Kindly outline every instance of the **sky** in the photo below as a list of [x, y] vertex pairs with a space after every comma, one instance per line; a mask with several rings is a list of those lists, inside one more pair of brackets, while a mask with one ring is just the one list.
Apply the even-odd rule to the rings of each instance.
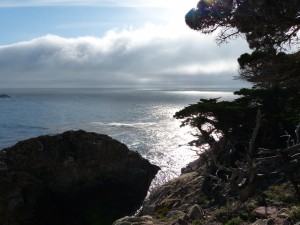
[[243, 53], [249, 51], [246, 42], [242, 39], [218, 46], [215, 41], [215, 35], [204, 35], [190, 29], [185, 25], [184, 16], [189, 10], [197, 5], [198, 0], [87, 0], [83, 1], [75, 0], [0, 0], [0, 88], [16, 88], [95, 87], [123, 87], [146, 88], [150, 87], [187, 88], [231, 88], [236, 89], [247, 84], [232, 79], [238, 72], [237, 58]]

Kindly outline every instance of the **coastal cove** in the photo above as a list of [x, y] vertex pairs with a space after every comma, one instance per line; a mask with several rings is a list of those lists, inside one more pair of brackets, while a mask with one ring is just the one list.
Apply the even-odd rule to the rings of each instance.
[[111, 89], [8, 89], [0, 91], [12, 97], [0, 100], [0, 149], [11, 146], [19, 141], [41, 135], [56, 134], [68, 130], [84, 130], [108, 135], [125, 144], [132, 150], [138, 152], [152, 163], [161, 167], [157, 184], [161, 184], [180, 174], [180, 169], [195, 158], [195, 153], [186, 144], [194, 138], [190, 133], [190, 128], [180, 128], [180, 121], [173, 118], [174, 113], [190, 104], [197, 102], [201, 98], [214, 98], [221, 97], [225, 100], [234, 98], [232, 92], [227, 90], [164, 90]]
[[[100, 225], [190, 225], [211, 224], [215, 225], [228, 224], [257, 224], [292, 225], [299, 221], [299, 205], [291, 184], [285, 181], [276, 185], [281, 176], [289, 167], [270, 164], [263, 160], [256, 169], [258, 174], [271, 175], [262, 182], [260, 176], [255, 176], [244, 186], [237, 183], [239, 200], [232, 200], [226, 205], [226, 199], [219, 182], [212, 171], [212, 178], [207, 172], [209, 164], [215, 171], [214, 164], [205, 163], [205, 157], [194, 161], [198, 157], [186, 143], [193, 138], [190, 127], [180, 128], [180, 121], [174, 119], [174, 113], [192, 103], [198, 102], [202, 98], [211, 98], [234, 99], [232, 92], [210, 91], [193, 91], [113, 89], [100, 90], [90, 89], [36, 89], [5, 91], [11, 98], [1, 99], [1, 137], [8, 146], [15, 145], [2, 151], [0, 169], [3, 186], [2, 205], [3, 213], [10, 219], [17, 215], [29, 221], [35, 218], [35, 214], [27, 214], [28, 210], [41, 204], [50, 210], [50, 216], [56, 204], [73, 204], [74, 199], [86, 199], [86, 193], [104, 185], [104, 193], [110, 189], [111, 179], [115, 179], [113, 175], [119, 173], [110, 169], [101, 171], [102, 177], [90, 176], [89, 168], [103, 164], [88, 153], [90, 149], [96, 149], [93, 154], [103, 150], [109, 159], [106, 168], [117, 168], [128, 176], [130, 184], [122, 182], [124, 176], [118, 176], [124, 188], [116, 189], [118, 193], [124, 193], [124, 198], [111, 192], [104, 204], [105, 209], [101, 215], [98, 210], [90, 215], [97, 221], [103, 220], [110, 221]], [[147, 172], [138, 168], [139, 162], [126, 157], [132, 155], [139, 160], [152, 164], [149, 168], [151, 172], [143, 188], [136, 189], [138, 181], [130, 179], [137, 174], [137, 180]], [[112, 150], [111, 146], [103, 149], [103, 141], [89, 141], [97, 133], [112, 136], [116, 141], [115, 155], [109, 156]], [[139, 198], [132, 205], [134, 210], [126, 211], [127, 205], [121, 204], [117, 212], [115, 202], [126, 202], [140, 192]], [[94, 210], [104, 195], [93, 192], [88, 197], [97, 201], [87, 208]], [[135, 218], [131, 216], [142, 203], [150, 184], [148, 196]], [[126, 144], [132, 152], [125, 153], [125, 158], [119, 156], [119, 152]], [[57, 190], [68, 190], [72, 187], [72, 194], [63, 198]], [[62, 217], [58, 216], [55, 221], [69, 220], [69, 216], [62, 211]], [[242, 182], [249, 174], [241, 172], [236, 182]], [[85, 138], [85, 131], [79, 130], [95, 131]], [[86, 207], [76, 208], [74, 203], [74, 210], [82, 212]], [[19, 140], [40, 136], [46, 136], [19, 142]], [[53, 186], [53, 178], [62, 182]], [[49, 197], [54, 195], [57, 200], [49, 202]], [[297, 144], [291, 154], [299, 152]], [[10, 205], [8, 209], [13, 211], [6, 212], [6, 205]], [[274, 167], [276, 172], [274, 176], [269, 171], [274, 171]], [[228, 157], [224, 151], [224, 161]], [[114, 181], [115, 186], [119, 186], [118, 181]], [[111, 219], [102, 215], [112, 215]], [[102, 182], [103, 176], [108, 183]], [[38, 156], [38, 163], [33, 163]], [[119, 167], [121, 161], [126, 163]], [[36, 153], [28, 155], [32, 150]], [[118, 144], [118, 140], [125, 144]], [[46, 153], [46, 157], [39, 158]], [[44, 201], [39, 201], [41, 196]], [[58, 155], [58, 161], [54, 158]], [[157, 172], [156, 178], [152, 179]], [[67, 130], [78, 130], [65, 132]], [[233, 191], [233, 196], [237, 196]]]
[[163, 1], [127, 0], [116, 1], [110, 0], [53, 0], [37, 1], [3, 0], [0, 4], [3, 31], [0, 40], [0, 225], [300, 225], [300, 0], [237, 0], [167, 0]]

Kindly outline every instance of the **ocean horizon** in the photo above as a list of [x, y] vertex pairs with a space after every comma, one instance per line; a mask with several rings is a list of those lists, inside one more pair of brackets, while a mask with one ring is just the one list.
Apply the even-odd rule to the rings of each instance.
[[108, 135], [117, 140], [127, 145], [129, 149], [138, 152], [152, 163], [162, 168], [158, 182], [162, 183], [180, 174], [180, 169], [198, 156], [187, 143], [193, 139], [193, 130], [188, 127], [180, 127], [181, 122], [173, 118], [174, 114], [186, 106], [197, 102], [201, 98], [220, 98], [224, 100], [234, 99], [233, 90], [225, 89], [177, 89], [147, 88], [143, 89], [125, 88], [40, 88], [36, 89], [22, 88], [18, 89], [0, 89], [0, 94], [6, 94], [11, 97], [0, 99], [0, 149], [4, 149], [22, 140], [43, 135], [52, 135], [69, 130], [84, 130]]

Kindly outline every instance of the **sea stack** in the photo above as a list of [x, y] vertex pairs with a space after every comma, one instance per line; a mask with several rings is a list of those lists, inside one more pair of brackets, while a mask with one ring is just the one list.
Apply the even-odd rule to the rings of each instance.
[[0, 98], [10, 98], [10, 96], [5, 94], [0, 94]]
[[61, 225], [98, 224], [109, 225], [115, 220], [125, 215], [129, 215], [139, 208], [146, 195], [151, 182], [160, 168], [151, 164], [139, 154], [131, 151], [123, 144], [108, 136], [79, 130], [81, 131], [69, 131], [53, 136], [42, 136], [22, 141], [9, 148], [3, 149], [0, 153], [0, 224], [45, 225]]

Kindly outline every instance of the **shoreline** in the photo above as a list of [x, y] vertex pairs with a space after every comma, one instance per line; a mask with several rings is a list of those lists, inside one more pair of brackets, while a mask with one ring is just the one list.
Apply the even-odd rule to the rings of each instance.
[[[223, 205], [221, 199], [215, 195], [211, 188], [205, 186], [207, 176], [204, 168], [200, 166], [200, 157], [182, 168], [183, 173], [177, 177], [162, 185], [154, 189], [144, 201], [141, 212], [133, 217], [127, 216], [119, 219], [112, 224], [115, 225], [133, 225], [137, 224], [142, 225], [221, 225], [225, 224], [240, 225], [267, 225], [271, 224], [276, 225], [293, 225], [300, 221], [300, 211], [299, 202], [292, 196], [294, 195], [289, 182], [283, 182], [282, 184], [272, 185], [262, 193], [257, 193], [250, 197], [244, 201], [232, 201], [231, 204]], [[261, 194], [267, 195], [269, 199], [267, 203], [260, 203]], [[295, 199], [289, 203], [280, 202], [276, 199], [283, 199], [284, 202], [291, 198]], [[281, 197], [282, 192], [285, 196]]]

